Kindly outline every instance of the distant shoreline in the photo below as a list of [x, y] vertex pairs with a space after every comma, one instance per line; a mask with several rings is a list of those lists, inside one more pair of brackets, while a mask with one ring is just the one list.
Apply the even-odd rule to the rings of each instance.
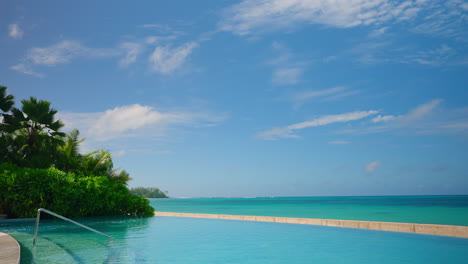
[[338, 197], [342, 198], [349, 197], [355, 198], [360, 197], [451, 197], [464, 196], [468, 196], [468, 194], [451, 194], [449, 195], [351, 195], [317, 196], [269, 196], [243, 197], [239, 196], [227, 197], [216, 196], [210, 197], [179, 197], [157, 198], [149, 198], [152, 199], [247, 199], [270, 198], [325, 198]]
[[185, 213], [167, 212], [155, 212], [155, 216], [183, 217], [196, 218], [222, 219], [227, 220], [233, 220], [254, 221], [297, 224], [303, 224], [325, 226], [348, 228], [369, 229], [374, 230], [399, 232], [432, 235], [468, 238], [468, 226], [445, 225], [429, 224], [406, 223], [390, 222], [364, 221], [328, 219], [305, 218], [283, 217], [258, 216], [236, 215], [212, 214]]
[[360, 197], [293, 197], [271, 198], [190, 198], [182, 199], [178, 198], [170, 199], [149, 199], [151, 205], [156, 211], [169, 212], [236, 215], [303, 218], [326, 219], [339, 219], [359, 221], [391, 222], [468, 226], [468, 196], [382, 196], [376, 197], [362, 196]]

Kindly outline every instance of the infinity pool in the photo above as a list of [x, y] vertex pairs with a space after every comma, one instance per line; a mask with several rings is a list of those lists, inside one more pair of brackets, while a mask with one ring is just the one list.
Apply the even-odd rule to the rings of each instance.
[[32, 250], [32, 238], [34, 222], [0, 223], [0, 231], [8, 233], [17, 239], [22, 247], [22, 263], [212, 263], [347, 263], [351, 264], [398, 263], [424, 264], [437, 263], [466, 263], [466, 254], [468, 250], [468, 239], [356, 229], [277, 223], [170, 217], [154, 217], [150, 218], [89, 218], [77, 220], [112, 236], [111, 240], [99, 235], [58, 220], [42, 220], [36, 247]]

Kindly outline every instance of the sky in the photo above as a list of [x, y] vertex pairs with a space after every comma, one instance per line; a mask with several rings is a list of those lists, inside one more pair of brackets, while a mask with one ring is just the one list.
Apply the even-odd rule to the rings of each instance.
[[0, 85], [8, 86], [8, 92], [15, 95], [17, 103], [32, 96], [49, 101], [58, 112], [57, 117], [65, 123], [64, 132], [77, 127], [85, 140], [81, 147], [82, 154], [103, 148], [111, 152], [115, 165], [128, 171], [133, 179], [128, 186], [159, 187], [173, 197], [226, 197], [468, 194], [468, 0], [319, 0], [89, 1], [17, 1], [0, 2]]

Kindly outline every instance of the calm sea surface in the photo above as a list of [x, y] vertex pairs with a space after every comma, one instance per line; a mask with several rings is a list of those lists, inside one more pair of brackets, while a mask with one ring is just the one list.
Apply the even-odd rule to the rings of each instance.
[[243, 215], [272, 216], [355, 220], [422, 223], [457, 225], [468, 226], [468, 195], [461, 196], [391, 196], [357, 197], [284, 197], [262, 198], [184, 198], [150, 199], [152, 205], [156, 211], [193, 213], [220, 214]]

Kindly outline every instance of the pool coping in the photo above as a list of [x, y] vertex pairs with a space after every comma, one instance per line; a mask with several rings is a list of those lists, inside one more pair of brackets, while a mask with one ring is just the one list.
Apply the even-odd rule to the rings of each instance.
[[19, 244], [16, 240], [6, 233], [0, 232], [0, 264], [16, 264], [20, 263], [20, 248]]
[[186, 213], [168, 212], [158, 212], [153, 213], [157, 216], [189, 217], [196, 218], [226, 219], [231, 220], [257, 221], [268, 222], [314, 225], [351, 228], [367, 229], [385, 231], [389, 231], [410, 233], [432, 235], [466, 238], [468, 238], [468, 226], [443, 225], [433, 224], [404, 223], [394, 222], [361, 221], [355, 220], [320, 219], [314, 218], [304, 218], [282, 217], [258, 216], [236, 215], [212, 214]]

